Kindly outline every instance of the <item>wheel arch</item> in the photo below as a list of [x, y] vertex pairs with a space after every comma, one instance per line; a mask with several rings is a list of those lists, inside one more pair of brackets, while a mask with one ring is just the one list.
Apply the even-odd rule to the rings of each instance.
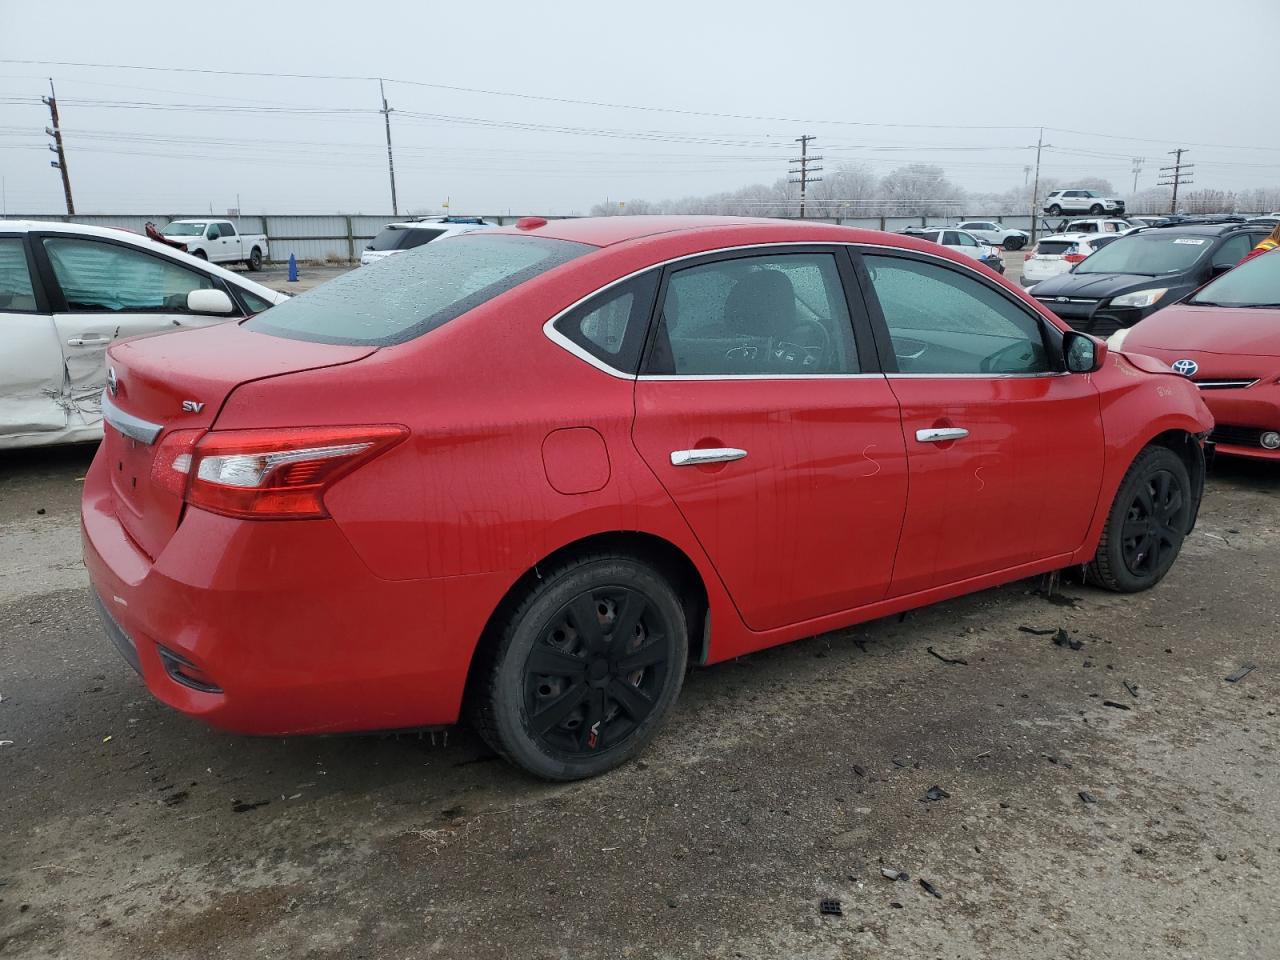
[[683, 603], [689, 634], [689, 662], [705, 664], [709, 651], [709, 598], [706, 584], [697, 566], [685, 551], [667, 539], [648, 532], [632, 530], [601, 532], [584, 536], [563, 545], [538, 560], [513, 582], [491, 613], [471, 656], [465, 689], [467, 698], [472, 695], [478, 671], [484, 660], [482, 653], [494, 641], [495, 633], [533, 585], [543, 576], [542, 571], [574, 558], [589, 554], [612, 553], [635, 557], [651, 565], [668, 578]]
[[1139, 452], [1149, 446], [1163, 446], [1175, 453], [1183, 462], [1188, 471], [1195, 500], [1195, 507], [1187, 533], [1191, 532], [1195, 526], [1207, 476], [1207, 464], [1203, 446], [1192, 432], [1185, 429], [1176, 428], [1167, 430], [1152, 437], [1140, 448]]

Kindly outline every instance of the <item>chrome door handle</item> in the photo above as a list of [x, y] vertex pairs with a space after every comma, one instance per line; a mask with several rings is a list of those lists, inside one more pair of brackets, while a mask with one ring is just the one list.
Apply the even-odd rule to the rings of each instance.
[[67, 344], [73, 346], [91, 346], [101, 344], [107, 344], [111, 342], [111, 338], [107, 337], [98, 337], [90, 338], [74, 337], [67, 340]]
[[672, 451], [670, 458], [673, 466], [686, 466], [730, 462], [747, 457], [747, 451], [736, 448], [697, 448], [693, 449]]
[[969, 430], [962, 428], [931, 428], [917, 430], [915, 435], [918, 442], [925, 443], [932, 443], [952, 441], [966, 438], [969, 434]]

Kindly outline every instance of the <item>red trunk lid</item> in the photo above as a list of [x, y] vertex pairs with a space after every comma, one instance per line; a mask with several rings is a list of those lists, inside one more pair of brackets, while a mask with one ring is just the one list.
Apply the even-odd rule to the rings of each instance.
[[[122, 414], [114, 419], [135, 418], [143, 424], [128, 437], [108, 420], [99, 456], [105, 457], [110, 470], [117, 516], [130, 537], [153, 559], [158, 555], [178, 526], [184, 506], [175, 488], [155, 482], [153, 472], [172, 468], [169, 463], [156, 463], [157, 454], [176, 431], [209, 429], [230, 392], [240, 384], [312, 369], [354, 362], [374, 353], [373, 347], [332, 345], [285, 339], [243, 329], [238, 323], [225, 324], [118, 342], [108, 349], [108, 403]], [[152, 443], [136, 437], [147, 434], [147, 424], [161, 428]], [[109, 394], [114, 379], [115, 395]]]

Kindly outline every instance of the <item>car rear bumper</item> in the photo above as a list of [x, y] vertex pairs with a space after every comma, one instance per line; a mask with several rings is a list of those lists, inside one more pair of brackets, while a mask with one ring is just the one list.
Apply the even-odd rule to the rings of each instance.
[[84, 559], [109, 637], [159, 701], [227, 731], [270, 735], [388, 729], [455, 723], [472, 653], [488, 619], [511, 580], [495, 574], [428, 580], [391, 581], [372, 575], [333, 521], [240, 521], [192, 509], [154, 562], [133, 543], [115, 516], [106, 467], [98, 457], [86, 477], [82, 519]]

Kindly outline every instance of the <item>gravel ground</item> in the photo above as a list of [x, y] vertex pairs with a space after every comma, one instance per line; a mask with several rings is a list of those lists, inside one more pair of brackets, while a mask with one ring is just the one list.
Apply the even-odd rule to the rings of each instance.
[[[491, 756], [472, 735], [248, 739], [215, 732], [157, 705], [104, 638], [90, 607], [78, 558], [77, 497], [90, 454], [85, 448], [0, 457], [0, 742], [0, 910], [0, 957], [125, 958], [295, 957], [978, 958], [1274, 958], [1280, 937], [1280, 748], [1277, 565], [1280, 561], [1280, 471], [1220, 461], [1210, 481], [1200, 525], [1170, 577], [1150, 594], [1122, 598], [1069, 582], [1050, 600], [1027, 581], [691, 673], [673, 718], [641, 761], [587, 783], [551, 786], [530, 780]], [[1079, 651], [1020, 629], [1067, 629]], [[840, 899], [843, 916], [820, 916], [820, 898]], [[1248, 661], [1257, 668], [1235, 684], [1223, 679]], [[935, 785], [949, 796], [924, 800]]]

